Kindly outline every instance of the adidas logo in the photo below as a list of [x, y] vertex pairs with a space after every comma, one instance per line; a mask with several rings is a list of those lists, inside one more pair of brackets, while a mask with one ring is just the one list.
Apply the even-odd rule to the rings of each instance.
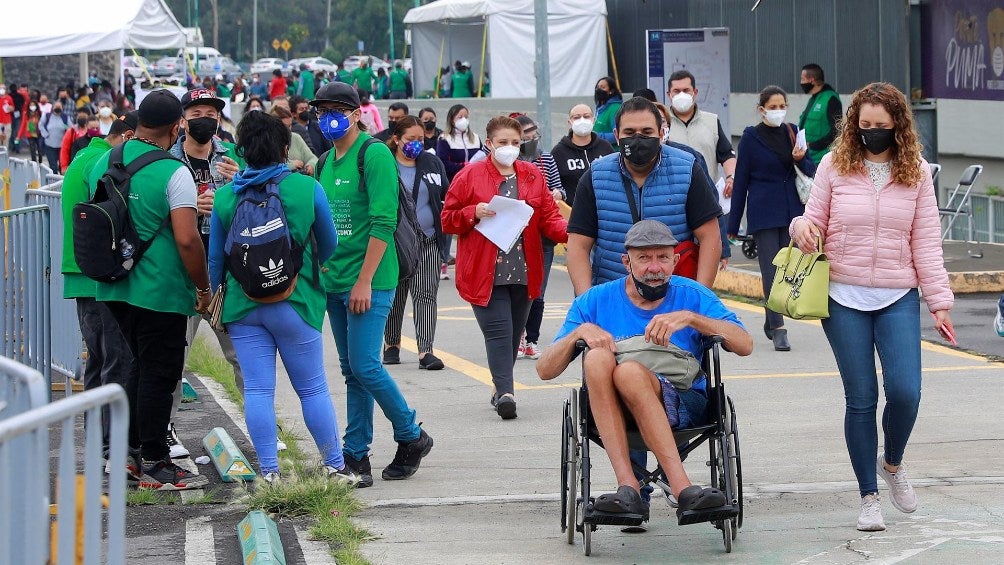
[[250, 228], [245, 227], [239, 234], [243, 237], [259, 237], [274, 230], [281, 229], [284, 225], [280, 218], [274, 218], [262, 226]]
[[272, 258], [270, 258], [267, 266], [260, 266], [258, 267], [261, 273], [268, 278], [272, 279], [277, 277], [282, 271], [285, 263], [280, 259], [277, 265]]

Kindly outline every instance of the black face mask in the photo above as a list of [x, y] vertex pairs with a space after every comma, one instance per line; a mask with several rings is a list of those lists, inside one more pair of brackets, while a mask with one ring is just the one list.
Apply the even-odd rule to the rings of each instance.
[[809, 82], [811, 83], [801, 83], [800, 85], [802, 89], [805, 94], [809, 94], [810, 92], [814, 87], [814, 83]]
[[533, 140], [522, 143], [520, 147], [520, 157], [526, 160], [533, 160], [537, 158], [538, 154], [538, 148], [539, 140]]
[[643, 282], [632, 274], [632, 280], [636, 289], [643, 299], [650, 302], [661, 300], [668, 294], [669, 279], [662, 283], [656, 286], [652, 286]]
[[87, 120], [86, 118], [78, 118], [76, 121], [77, 126], [81, 128], [86, 126]]
[[422, 123], [425, 131], [430, 132], [431, 132], [435, 131], [436, 127], [436, 122], [434, 121], [427, 121]]
[[310, 111], [306, 110], [301, 112], [298, 115], [299, 120], [305, 122], [309, 121], [310, 117]]
[[62, 113], [62, 109], [60, 108], [54, 108], [53, 111], [53, 113], [57, 114], [57, 115]]
[[870, 129], [863, 129], [859, 130], [864, 147], [870, 153], [874, 155], [879, 155], [895, 144], [895, 130], [892, 128], [887, 129], [879, 128], [872, 128]]
[[187, 120], [186, 134], [192, 137], [198, 144], [204, 144], [210, 141], [218, 128], [218, 122], [216, 118], [206, 117], [201, 117]]
[[637, 167], [642, 167], [652, 162], [659, 155], [661, 148], [661, 140], [656, 137], [647, 137], [637, 134], [627, 138], [621, 138], [619, 142], [620, 153], [625, 160]]
[[594, 92], [594, 100], [597, 106], [604, 104], [612, 95], [602, 89], [596, 88]]

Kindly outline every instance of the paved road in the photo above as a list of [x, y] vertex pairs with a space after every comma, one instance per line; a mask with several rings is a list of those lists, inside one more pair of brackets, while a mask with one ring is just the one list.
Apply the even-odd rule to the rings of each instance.
[[[719, 532], [707, 524], [678, 528], [669, 508], [655, 503], [650, 533], [632, 536], [604, 526], [593, 535], [593, 563], [630, 563], [699, 562], [724, 559], [740, 562], [854, 563], [869, 560], [891, 563], [907, 558], [920, 562], [992, 562], [1004, 547], [1004, 442], [999, 421], [1004, 365], [932, 343], [924, 343], [924, 398], [906, 462], [919, 489], [921, 508], [913, 515], [903, 515], [884, 502], [887, 532], [865, 535], [854, 529], [858, 499], [842, 436], [842, 390], [832, 356], [818, 322], [788, 322], [793, 351], [777, 354], [759, 331], [753, 331], [757, 349], [748, 359], [725, 355], [722, 362], [728, 390], [737, 405], [748, 518], [731, 556], [724, 555]], [[483, 343], [469, 306], [460, 300], [451, 281], [445, 281], [439, 291], [440, 311], [437, 351], [448, 367], [440, 372], [418, 371], [414, 341], [405, 340], [402, 365], [390, 368], [437, 444], [417, 475], [405, 482], [381, 482], [378, 471], [394, 457], [389, 423], [378, 416], [372, 459], [377, 477], [375, 487], [358, 492], [369, 506], [360, 517], [376, 538], [363, 551], [375, 563], [564, 563], [581, 556], [581, 544], [566, 546], [559, 529], [558, 478], [561, 403], [579, 382], [576, 368], [549, 384], [538, 381], [531, 361], [517, 362], [518, 419], [502, 423], [489, 406], [490, 380]], [[977, 345], [987, 351], [1000, 351], [1003, 341], [991, 341], [989, 297], [960, 298], [956, 319], [962, 346]], [[549, 341], [563, 318], [572, 292], [565, 272], [554, 268], [542, 335]], [[344, 389], [330, 332], [326, 330], [326, 361], [338, 414], [344, 416]], [[280, 378], [276, 404], [285, 423], [300, 423], [298, 402], [286, 379]], [[614, 487], [609, 465], [599, 452], [594, 460], [593, 490], [600, 493]], [[730, 303], [750, 329], [763, 326], [762, 310], [744, 303]], [[692, 478], [702, 483], [709, 479], [701, 457], [687, 461]], [[934, 331], [925, 325], [924, 338], [935, 339]], [[301, 422], [296, 432], [307, 438]]]

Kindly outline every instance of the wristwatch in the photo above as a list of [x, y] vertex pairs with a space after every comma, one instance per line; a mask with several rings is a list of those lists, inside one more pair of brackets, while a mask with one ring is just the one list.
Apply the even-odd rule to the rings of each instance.
[[197, 295], [200, 296], [205, 296], [210, 294], [211, 288], [207, 288], [203, 289], [196, 288]]
[[726, 180], [734, 180], [734, 174], [730, 174], [725, 177]]

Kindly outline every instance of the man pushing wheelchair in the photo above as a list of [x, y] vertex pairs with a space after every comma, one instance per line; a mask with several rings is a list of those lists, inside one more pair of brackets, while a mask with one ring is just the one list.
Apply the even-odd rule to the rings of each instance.
[[582, 368], [592, 417], [619, 484], [617, 491], [597, 497], [592, 508], [605, 513], [648, 516], [647, 506], [639, 494], [640, 485], [629, 458], [628, 428], [630, 419], [636, 423], [646, 446], [653, 452], [666, 475], [681, 518], [712, 511], [729, 503], [720, 489], [693, 485], [686, 474], [672, 430], [704, 425], [708, 418], [707, 378], [698, 370], [708, 336], [721, 336], [723, 349], [744, 357], [752, 352], [752, 338], [734, 313], [728, 310], [713, 292], [693, 280], [671, 275], [679, 255], [675, 254], [676, 239], [664, 223], [654, 220], [641, 220], [626, 233], [623, 260], [627, 276], [591, 288], [575, 299], [553, 343], [535, 365], [541, 379], [550, 380], [561, 374], [577, 354], [580, 340], [587, 346]]

